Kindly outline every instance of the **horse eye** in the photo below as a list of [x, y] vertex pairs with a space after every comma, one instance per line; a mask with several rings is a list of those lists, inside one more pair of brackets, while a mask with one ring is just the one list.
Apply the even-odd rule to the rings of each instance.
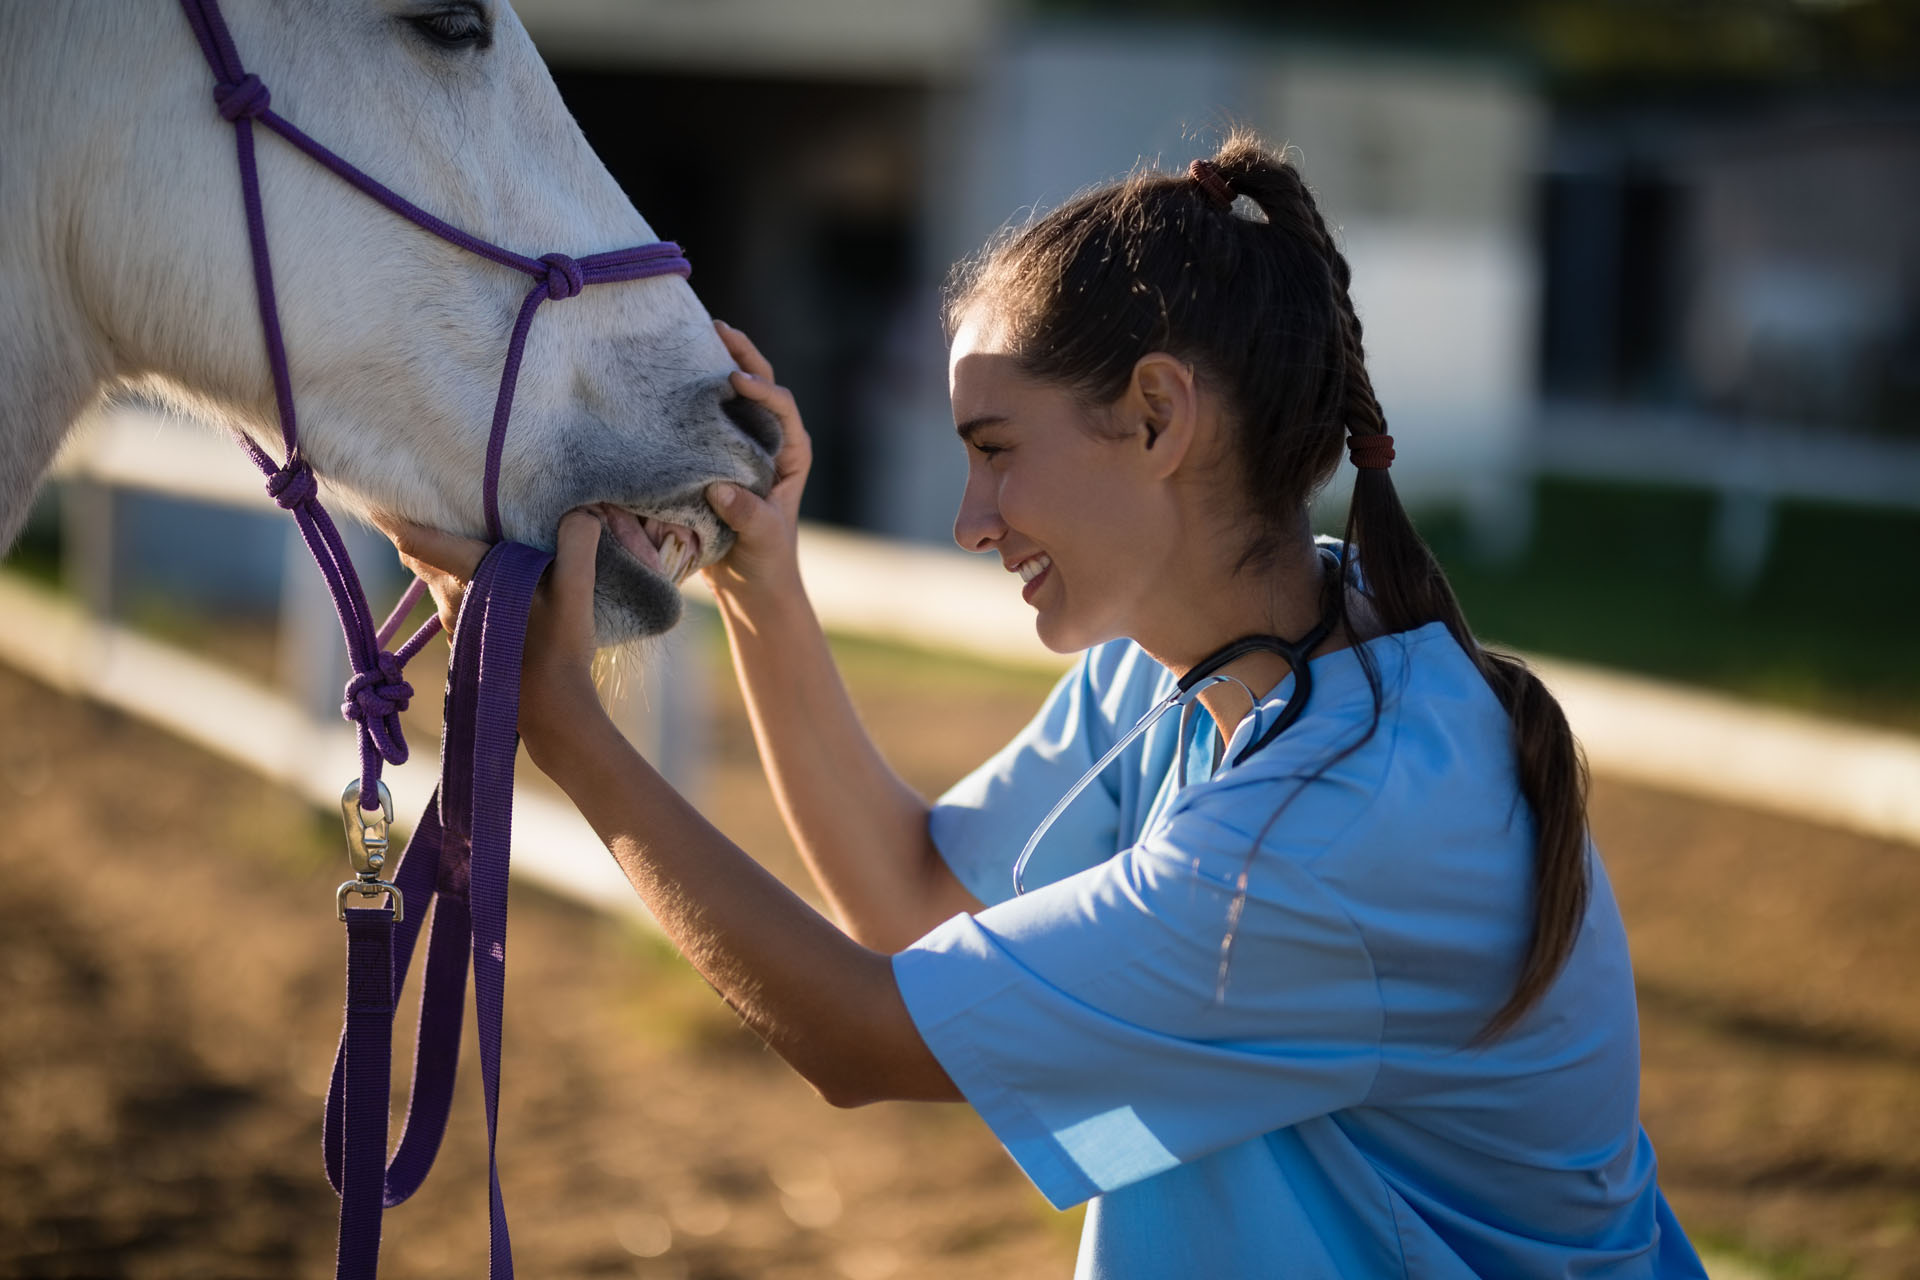
[[469, 6], [459, 6], [413, 17], [409, 21], [424, 35], [435, 43], [448, 48], [486, 48], [490, 44], [491, 30], [485, 16], [476, 8]]

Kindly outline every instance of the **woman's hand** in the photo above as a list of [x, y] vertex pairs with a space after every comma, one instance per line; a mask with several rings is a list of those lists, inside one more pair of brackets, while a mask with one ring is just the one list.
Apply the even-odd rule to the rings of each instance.
[[[600, 519], [581, 509], [564, 515], [558, 528], [556, 558], [537, 588], [527, 628], [522, 667], [520, 731], [534, 752], [552, 729], [578, 725], [580, 713], [601, 711], [590, 673], [595, 647], [593, 603], [597, 548], [602, 529]], [[422, 526], [391, 516], [375, 515], [374, 522], [394, 544], [404, 565], [428, 585], [447, 633], [451, 638], [465, 591], [488, 547], [482, 542]]]
[[791, 392], [775, 382], [772, 367], [743, 332], [716, 320], [715, 329], [740, 368], [730, 378], [736, 393], [773, 413], [783, 430], [782, 446], [775, 460], [775, 482], [766, 500], [740, 485], [719, 482], [708, 487], [705, 495], [717, 514], [737, 535], [728, 556], [705, 570], [707, 581], [717, 595], [737, 597], [798, 584], [797, 523], [800, 500], [811, 462], [811, 443]]

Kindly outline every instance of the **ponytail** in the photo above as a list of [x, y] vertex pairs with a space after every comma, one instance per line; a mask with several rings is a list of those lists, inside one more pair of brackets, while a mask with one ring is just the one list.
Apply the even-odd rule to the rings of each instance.
[[[1584, 757], [1558, 702], [1521, 659], [1481, 647], [1472, 633], [1441, 566], [1413, 526], [1384, 467], [1357, 467], [1344, 535], [1363, 560], [1366, 597], [1386, 634], [1407, 631], [1433, 621], [1443, 622], [1486, 681], [1510, 718], [1519, 786], [1536, 820], [1532, 919], [1526, 954], [1511, 994], [1481, 1029], [1474, 1043], [1490, 1042], [1505, 1033], [1540, 1000], [1564, 966], [1582, 926], [1590, 890], [1586, 818], [1589, 777]], [[1310, 196], [1304, 202], [1330, 267], [1339, 321], [1344, 418], [1347, 429], [1357, 439], [1385, 435], [1386, 423], [1364, 363], [1361, 323], [1350, 299], [1350, 267], [1333, 242]], [[1364, 646], [1357, 647], [1371, 683], [1378, 683]]]

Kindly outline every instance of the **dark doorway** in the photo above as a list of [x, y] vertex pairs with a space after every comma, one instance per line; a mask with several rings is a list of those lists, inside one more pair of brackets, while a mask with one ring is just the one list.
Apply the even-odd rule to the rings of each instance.
[[799, 399], [816, 451], [804, 509], [810, 519], [859, 524], [871, 477], [870, 380], [883, 358], [887, 337], [916, 281], [927, 90], [904, 84], [829, 83], [570, 70], [561, 65], [554, 77], [592, 145], [658, 234], [683, 244], [694, 264], [694, 285], [713, 314], [749, 332]]

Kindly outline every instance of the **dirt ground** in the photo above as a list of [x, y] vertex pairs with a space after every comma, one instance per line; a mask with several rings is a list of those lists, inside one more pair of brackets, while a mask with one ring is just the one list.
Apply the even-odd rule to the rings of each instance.
[[[287, 796], [127, 719], [0, 672], [0, 1275], [27, 1277], [261, 1277], [329, 1274], [335, 1202], [319, 1169], [319, 1109], [339, 1017], [341, 951], [331, 892], [345, 871], [337, 827]], [[739, 1029], [713, 995], [646, 934], [521, 886], [512, 901], [501, 1157], [519, 1272], [531, 1276], [946, 1278], [1068, 1275], [1078, 1217], [1051, 1212], [965, 1108], [899, 1105], [835, 1112]], [[1675, 1208], [1695, 1238], [1770, 1275], [1920, 1277], [1920, 851], [1601, 780], [1593, 817], [1632, 935], [1643, 1003], [1643, 1113]], [[874, 731], [916, 785], [935, 789], [981, 758], [1028, 715], [1045, 680], [964, 671], [929, 682], [922, 662], [875, 650], [852, 654], [850, 682]], [[484, 1128], [470, 1045], [445, 1151], [422, 1193], [387, 1216], [385, 1263], [394, 1277], [481, 1275], [486, 1252]], [[706, 806], [727, 831], [780, 870], [793, 866], [722, 672]]]

